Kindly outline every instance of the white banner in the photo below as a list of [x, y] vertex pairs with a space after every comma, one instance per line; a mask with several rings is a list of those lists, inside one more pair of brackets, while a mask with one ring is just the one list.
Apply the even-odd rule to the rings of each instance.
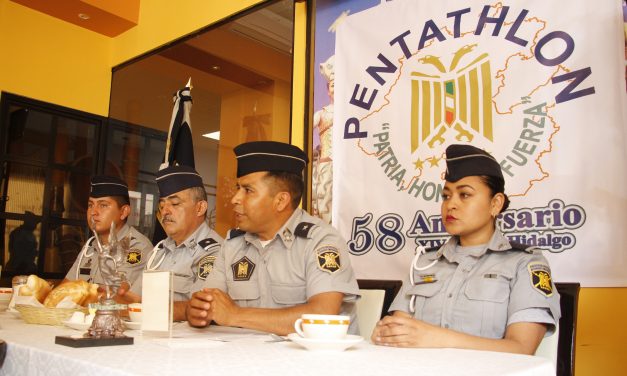
[[506, 181], [505, 189], [512, 202], [509, 210], [500, 217], [499, 226], [511, 240], [542, 247], [551, 264], [555, 282], [579, 282], [584, 286], [627, 286], [627, 240], [626, 107], [622, 9], [620, 1], [551, 1], [509, 0], [494, 2], [395, 0], [346, 17], [337, 29], [335, 59], [335, 105], [333, 121], [333, 223], [348, 240], [358, 278], [404, 279], [417, 243], [430, 247], [440, 245], [448, 238], [439, 216], [445, 164], [443, 151], [451, 143], [470, 143], [491, 152], [501, 164]]

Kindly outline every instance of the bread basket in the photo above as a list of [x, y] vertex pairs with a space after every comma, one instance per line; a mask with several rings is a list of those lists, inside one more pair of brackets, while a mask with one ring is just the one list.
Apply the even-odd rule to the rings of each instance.
[[22, 319], [27, 323], [32, 324], [55, 325], [63, 325], [63, 321], [69, 320], [73, 313], [80, 311], [86, 314], [89, 312], [86, 307], [71, 308], [56, 308], [38, 307], [27, 305], [18, 304], [14, 308], [20, 312]]

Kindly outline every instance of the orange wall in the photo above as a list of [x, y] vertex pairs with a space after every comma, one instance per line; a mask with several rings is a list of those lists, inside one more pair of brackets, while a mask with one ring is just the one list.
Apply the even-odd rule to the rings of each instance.
[[575, 368], [576, 376], [598, 375], [611, 376], [627, 375], [627, 288], [582, 288], [580, 294], [579, 299], [578, 320], [576, 346], [576, 363]]
[[100, 115], [107, 115], [111, 75], [110, 58], [113, 41], [112, 39], [60, 20], [7, 0], [0, 0], [0, 90]]
[[[53, 18], [6, 0], [0, 0], [0, 46], [2, 57], [0, 61], [0, 90], [5, 91], [101, 115], [107, 116], [112, 67], [259, 2], [259, 0], [216, 1], [194, 0], [179, 1], [161, 0], [142, 1], [138, 26], [112, 39]], [[576, 376], [595, 375], [627, 375], [627, 288], [583, 288], [580, 295], [576, 357]], [[305, 45], [304, 41], [306, 12], [304, 3], [296, 3], [295, 50], [292, 122], [292, 142], [302, 147], [304, 140], [304, 93]]]
[[2, 52], [0, 62], [0, 90], [104, 116], [108, 114], [112, 67], [213, 23], [230, 15], [261, 2], [261, 0], [241, 0], [219, 1], [191, 0], [182, 1], [154, 0], [141, 2], [138, 25], [113, 39], [63, 21], [7, 0], [0, 0], [0, 47]]
[[168, 43], [182, 36], [203, 28], [224, 18], [264, 1], [258, 0], [240, 0], [218, 1], [196, 0], [175, 1], [167, 0], [142, 1], [140, 7], [139, 24], [135, 27], [115, 38], [111, 56], [111, 65], [114, 66]]

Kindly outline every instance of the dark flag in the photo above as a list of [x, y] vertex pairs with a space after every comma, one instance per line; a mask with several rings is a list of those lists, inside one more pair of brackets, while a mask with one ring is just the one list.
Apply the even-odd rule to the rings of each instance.
[[[191, 91], [191, 77], [186, 86], [182, 89], [177, 91], [173, 98], [174, 104], [165, 151], [164, 160], [159, 169], [160, 170], [172, 165], [183, 165], [195, 168], [190, 116], [192, 102]], [[152, 243], [156, 244], [167, 237], [158, 219], [155, 223], [155, 228]]]

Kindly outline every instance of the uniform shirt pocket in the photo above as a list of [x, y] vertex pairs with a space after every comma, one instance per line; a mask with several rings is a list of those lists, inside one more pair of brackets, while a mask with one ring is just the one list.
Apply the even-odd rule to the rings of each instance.
[[229, 296], [240, 306], [245, 307], [253, 307], [257, 306], [256, 302], [258, 302], [260, 298], [259, 288], [254, 282], [250, 281], [227, 281], [227, 287]]
[[464, 294], [468, 303], [464, 312], [463, 329], [467, 333], [489, 338], [503, 338], [507, 321], [508, 306], [510, 291], [509, 280], [504, 276], [497, 273], [486, 273], [469, 279], [464, 291]]
[[189, 276], [178, 274], [174, 274], [173, 279], [173, 291], [181, 297], [186, 297], [186, 299], [190, 299], [192, 290], [193, 281], [191, 276]]
[[292, 306], [306, 303], [307, 299], [306, 290], [306, 285], [289, 285], [272, 283], [271, 286], [271, 293], [273, 302], [279, 306]]
[[412, 296], [415, 297], [414, 308], [415, 308], [414, 315], [415, 318], [431, 323], [435, 325], [439, 325], [440, 321], [441, 304], [437, 304], [436, 300], [439, 300], [438, 293], [442, 290], [444, 283], [440, 281], [429, 283], [424, 283], [416, 285], [410, 288], [407, 293], [411, 303]]

